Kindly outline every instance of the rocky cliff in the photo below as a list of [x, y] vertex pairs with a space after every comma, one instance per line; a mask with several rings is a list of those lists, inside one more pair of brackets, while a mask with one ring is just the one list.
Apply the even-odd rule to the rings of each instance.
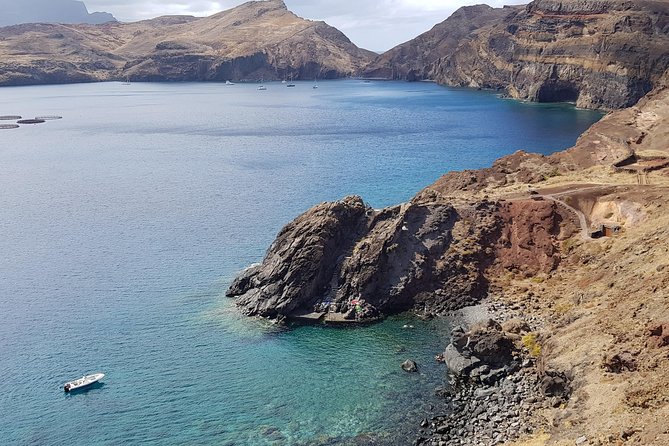
[[250, 80], [295, 78], [336, 78], [352, 74], [370, 61], [373, 53], [357, 48], [339, 31], [322, 22], [304, 20], [291, 13], [281, 0], [248, 2], [236, 8], [208, 17], [170, 16], [129, 24], [114, 23], [95, 26], [81, 25], [33, 24], [0, 28], [0, 85], [13, 85], [97, 81], [131, 78], [138, 81], [177, 81]]
[[408, 79], [431, 79], [447, 85], [503, 90], [511, 97], [541, 102], [572, 101], [585, 108], [617, 109], [631, 106], [652, 89], [669, 64], [669, 2], [637, 0], [536, 0], [523, 8], [507, 8], [495, 10], [481, 6], [460, 9], [450, 18], [427, 33], [382, 55], [370, 67], [368, 75], [388, 76], [388, 72], [397, 73]]
[[365, 77], [392, 79], [420, 80], [432, 78], [433, 65], [442, 58], [454, 53], [463, 40], [471, 36], [473, 32], [489, 25], [497, 24], [518, 7], [493, 8], [487, 5], [475, 5], [460, 8], [444, 21], [436, 25], [430, 30], [407, 42], [397, 46], [377, 57], [364, 71]]
[[454, 202], [433, 191], [427, 191], [417, 196], [409, 203], [379, 211], [367, 207], [359, 197], [350, 197], [338, 202], [321, 204], [306, 212], [282, 230], [261, 264], [244, 272], [230, 287], [228, 296], [237, 297], [237, 303], [246, 314], [275, 318], [320, 312], [339, 313], [343, 319], [361, 321], [414, 308], [421, 313], [440, 313], [474, 303], [488, 293], [488, 272], [509, 270], [530, 276], [553, 270], [560, 262], [559, 243], [578, 231], [578, 224], [568, 212], [551, 201], [526, 199], [466, 202]]

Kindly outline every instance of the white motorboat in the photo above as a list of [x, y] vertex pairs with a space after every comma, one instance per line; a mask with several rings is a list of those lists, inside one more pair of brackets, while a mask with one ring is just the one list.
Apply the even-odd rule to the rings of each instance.
[[236, 84], [230, 81], [231, 80], [226, 80], [225, 85], [234, 85]]
[[86, 375], [81, 378], [65, 383], [63, 387], [65, 392], [69, 392], [89, 386], [100, 381], [105, 375], [102, 373], [95, 373], [97, 374]]

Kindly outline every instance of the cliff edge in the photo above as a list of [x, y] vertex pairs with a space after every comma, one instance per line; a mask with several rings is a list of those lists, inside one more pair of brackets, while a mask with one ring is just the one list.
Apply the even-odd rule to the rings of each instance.
[[430, 79], [446, 85], [501, 90], [513, 98], [543, 102], [570, 101], [583, 108], [618, 109], [631, 106], [652, 89], [669, 65], [669, 3], [663, 1], [627, 0], [536, 0], [523, 7], [490, 8], [485, 6], [463, 7], [432, 30], [378, 57], [366, 70], [369, 76], [396, 77], [412, 80]]

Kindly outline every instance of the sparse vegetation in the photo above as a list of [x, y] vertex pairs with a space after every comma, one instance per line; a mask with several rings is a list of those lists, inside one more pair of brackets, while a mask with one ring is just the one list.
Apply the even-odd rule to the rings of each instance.
[[559, 168], [555, 168], [542, 176], [544, 181], [555, 177], [561, 176], [561, 174], [558, 169]]
[[522, 337], [521, 341], [523, 345], [528, 351], [530, 355], [534, 358], [540, 357], [542, 352], [542, 348], [540, 344], [536, 333], [528, 333]]
[[571, 253], [575, 247], [576, 247], [578, 242], [576, 238], [572, 236], [572, 238], [567, 239], [562, 242], [562, 251], [565, 253]]

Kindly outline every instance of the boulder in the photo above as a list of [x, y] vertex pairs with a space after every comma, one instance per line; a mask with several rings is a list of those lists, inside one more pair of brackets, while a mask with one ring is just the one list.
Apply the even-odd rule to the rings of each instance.
[[626, 351], [616, 354], [611, 357], [606, 357], [603, 359], [602, 366], [606, 371], [613, 373], [621, 373], [625, 371], [633, 371], [637, 370], [637, 363], [635, 357], [632, 353]]
[[517, 318], [513, 318], [502, 323], [501, 326], [502, 330], [507, 333], [516, 334], [521, 335], [519, 334], [525, 333], [530, 331], [530, 328], [527, 322]]
[[511, 338], [502, 332], [501, 325], [494, 320], [490, 319], [477, 325], [467, 332], [461, 327], [454, 328], [451, 335], [451, 342], [441, 356], [453, 377], [467, 381], [479, 381], [489, 384], [493, 384], [509, 374], [519, 370], [520, 366], [514, 359], [515, 346]]
[[466, 357], [452, 344], [449, 344], [446, 348], [443, 354], [443, 360], [450, 372], [456, 375], [463, 375], [481, 363], [481, 361], [477, 358], [472, 356]]
[[547, 371], [540, 381], [540, 389], [543, 395], [547, 397], [556, 397], [564, 400], [568, 399], [571, 393], [570, 381], [564, 373], [556, 371]]
[[405, 371], [409, 373], [414, 373], [418, 372], [418, 367], [416, 362], [408, 359], [409, 360], [407, 360], [401, 364], [401, 368]]
[[485, 323], [474, 327], [468, 334], [468, 338], [467, 349], [475, 356], [488, 365], [499, 366], [504, 366], [512, 361], [515, 348], [513, 341], [506, 335], [502, 331], [500, 324], [492, 320], [490, 320]]
[[650, 348], [661, 348], [669, 345], [669, 323], [654, 323], [649, 326], [647, 332], [648, 333], [647, 346]]

